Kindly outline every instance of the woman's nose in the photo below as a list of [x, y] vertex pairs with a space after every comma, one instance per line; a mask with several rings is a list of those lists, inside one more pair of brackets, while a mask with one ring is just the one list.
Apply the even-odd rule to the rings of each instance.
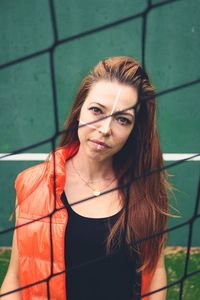
[[105, 135], [110, 135], [111, 133], [111, 127], [112, 117], [109, 117], [99, 122], [99, 124], [97, 130], [101, 133]]

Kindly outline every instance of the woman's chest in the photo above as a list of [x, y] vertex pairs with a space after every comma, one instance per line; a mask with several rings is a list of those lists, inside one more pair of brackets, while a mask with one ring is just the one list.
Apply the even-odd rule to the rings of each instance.
[[[80, 182], [78, 183], [72, 181], [74, 180], [68, 180], [65, 185], [65, 193], [67, 197], [69, 203], [74, 211], [78, 214], [85, 217], [96, 218], [103, 218], [111, 216], [117, 213], [121, 210], [122, 206], [122, 202], [117, 189], [114, 191], [106, 192], [110, 190], [102, 191], [99, 196], [95, 196], [92, 190], [84, 184]], [[110, 189], [115, 187], [113, 185]]]

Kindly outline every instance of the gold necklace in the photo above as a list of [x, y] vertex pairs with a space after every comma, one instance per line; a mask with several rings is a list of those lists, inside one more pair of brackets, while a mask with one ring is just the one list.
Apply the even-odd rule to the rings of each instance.
[[[74, 170], [82, 181], [93, 191], [93, 195], [96, 196], [97, 196], [101, 195], [102, 191], [99, 189], [94, 189], [89, 183], [89, 182], [84, 179], [75, 167], [74, 162], [73, 164], [73, 159], [71, 159], [72, 165]], [[111, 185], [111, 184], [115, 179], [115, 177], [113, 177], [113, 180], [107, 185], [102, 189], [105, 190], [105, 188], [106, 188]]]

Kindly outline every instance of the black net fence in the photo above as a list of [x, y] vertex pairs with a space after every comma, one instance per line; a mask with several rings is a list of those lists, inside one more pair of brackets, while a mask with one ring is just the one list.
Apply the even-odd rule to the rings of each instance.
[[[0, 70], [4, 69], [45, 54], [49, 54], [49, 64], [51, 80], [53, 99], [55, 131], [52, 137], [42, 141], [14, 151], [8, 155], [14, 155], [21, 153], [45, 144], [50, 143], [53, 152], [56, 148], [56, 139], [64, 132], [59, 130], [58, 106], [55, 73], [55, 50], [62, 44], [66, 44], [74, 40], [76, 40], [107, 29], [139, 18], [142, 20], [142, 33], [141, 37], [142, 47], [142, 65], [145, 71], [146, 67], [145, 57], [147, 32], [147, 19], [150, 12], [158, 7], [167, 5], [176, 2], [181, 2], [178, 0], [163, 1], [153, 4], [151, 0], [147, 0], [148, 4], [145, 10], [142, 12], [113, 22], [63, 39], [59, 39], [58, 34], [57, 21], [55, 11], [55, 4], [53, 0], [48, 0], [54, 39], [53, 44], [49, 47], [45, 49], [20, 58], [0, 65]], [[187, 241], [187, 248], [184, 265], [184, 271], [180, 279], [173, 282], [162, 288], [163, 289], [156, 290], [144, 295], [139, 294], [133, 299], [141, 299], [149, 295], [156, 293], [161, 290], [170, 288], [175, 285], [179, 285], [179, 300], [183, 299], [183, 294], [184, 284], [187, 279], [200, 273], [199, 268], [192, 272], [190, 272], [188, 268], [193, 235], [194, 223], [200, 216], [199, 212], [200, 192], [200, 180], [197, 187], [195, 204], [193, 213], [188, 220], [175, 226], [173, 226], [162, 232], [158, 232], [152, 236], [148, 236], [144, 239], [135, 242], [136, 244], [155, 237], [161, 235], [169, 233], [183, 227], [189, 227]], [[46, 283], [48, 299], [51, 299], [50, 290], [50, 282], [52, 278], [60, 275], [61, 273], [70, 272], [73, 268], [57, 273], [53, 272], [53, 267], [54, 257], [52, 236], [50, 236], [51, 275], [41, 280], [0, 295], [1, 299], [5, 296], [38, 284]], [[50, 220], [50, 232], [52, 232], [52, 216], [59, 210], [56, 207], [56, 182], [55, 178], [56, 170], [56, 165], [54, 159], [54, 209], [50, 214], [26, 223], [22, 225], [9, 228], [0, 231], [1, 236], [17, 229], [22, 226], [26, 226], [32, 223], [48, 217]], [[196, 157], [200, 155], [200, 154], [195, 154], [188, 157], [166, 165], [161, 169], [157, 169], [147, 172], [140, 177], [135, 178], [125, 186], [118, 186], [117, 189], [128, 187], [132, 182], [140, 179], [145, 176], [149, 176], [156, 172], [161, 172], [172, 168]], [[192, 86], [200, 83], [200, 78], [162, 91], [156, 94], [156, 97], [160, 97], [166, 94]], [[94, 196], [89, 198], [81, 199], [74, 204], [72, 206], [82, 202], [91, 200]], [[98, 257], [93, 261], [86, 262], [90, 264], [95, 261], [103, 259], [104, 257]], [[102, 193], [103, 194], [111, 192], [116, 189], [110, 189]], [[5, 155], [0, 158], [4, 159], [7, 155]], [[82, 266], [75, 266], [76, 269]], [[64, 205], [63, 207], [59, 209], [65, 209]], [[79, 127], [86, 126], [86, 124]], [[106, 117], [111, 117], [111, 115]]]

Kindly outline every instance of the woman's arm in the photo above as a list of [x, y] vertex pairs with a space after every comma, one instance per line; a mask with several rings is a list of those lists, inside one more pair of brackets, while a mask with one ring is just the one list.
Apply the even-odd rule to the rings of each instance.
[[[149, 292], [151, 292], [163, 287], [167, 285], [167, 279], [165, 267], [164, 258], [164, 252], [163, 250], [158, 261], [153, 277], [150, 285], [150, 289]], [[152, 294], [149, 298], [149, 300], [165, 300], [166, 298], [167, 291], [166, 289], [159, 292]]]
[[[12, 252], [10, 262], [7, 273], [4, 280], [3, 284], [1, 288], [1, 294], [8, 292], [15, 289], [19, 288], [18, 273], [18, 253], [16, 237], [16, 231], [13, 236]], [[21, 294], [20, 292], [16, 292], [3, 297], [1, 298], [4, 300], [22, 300]], [[17, 219], [18, 208], [16, 210], [16, 217]]]

